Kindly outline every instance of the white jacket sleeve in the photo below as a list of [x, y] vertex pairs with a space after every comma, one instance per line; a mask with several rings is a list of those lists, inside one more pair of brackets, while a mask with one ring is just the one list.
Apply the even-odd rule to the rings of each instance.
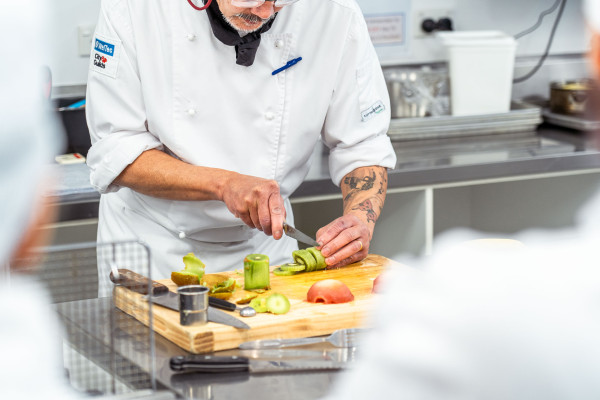
[[115, 178], [144, 151], [155, 148], [162, 149], [162, 143], [147, 128], [147, 121], [136, 57], [136, 51], [133, 41], [131, 22], [127, 2], [107, 0], [102, 2], [101, 12], [94, 37], [90, 63], [90, 68], [88, 80], [86, 113], [92, 144], [88, 154], [87, 162], [91, 172], [91, 184], [101, 193], [116, 191], [120, 188], [112, 183]]
[[361, 12], [357, 7], [346, 39], [343, 59], [322, 133], [323, 141], [330, 149], [329, 165], [333, 182], [338, 185], [346, 174], [359, 167], [374, 165], [393, 168], [396, 162], [396, 156], [387, 133], [390, 121], [390, 104], [387, 89], [379, 61], [369, 37], [367, 27]]

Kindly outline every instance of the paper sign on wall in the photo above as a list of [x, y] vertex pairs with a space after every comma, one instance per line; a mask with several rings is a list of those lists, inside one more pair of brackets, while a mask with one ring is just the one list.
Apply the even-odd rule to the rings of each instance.
[[397, 13], [399, 14], [376, 15], [366, 15], [365, 18], [372, 43], [376, 46], [379, 45], [401, 45], [405, 43], [406, 31], [406, 17], [404, 13]]

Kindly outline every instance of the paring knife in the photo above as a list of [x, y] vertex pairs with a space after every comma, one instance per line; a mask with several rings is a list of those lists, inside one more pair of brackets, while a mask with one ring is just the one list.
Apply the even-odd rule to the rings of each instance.
[[319, 243], [302, 232], [284, 222], [283, 223], [283, 228], [286, 235], [311, 246], [318, 247]]
[[274, 373], [300, 371], [339, 370], [349, 367], [351, 363], [346, 362], [323, 360], [295, 360], [281, 361], [253, 360], [246, 357], [236, 356], [190, 355], [192, 356], [178, 356], [170, 358], [170, 367], [173, 371], [184, 372], [221, 373], [239, 372], [258, 373]]
[[[118, 269], [119, 274], [119, 278], [115, 279], [111, 271], [110, 278], [113, 283], [119, 284], [135, 292], [149, 296], [149, 287], [151, 286], [151, 299], [153, 303], [178, 311], [179, 311], [179, 298], [177, 294], [170, 291], [167, 286], [155, 281], [151, 281], [151, 285], [148, 278], [127, 269]], [[209, 296], [208, 321], [232, 326], [242, 329], [250, 329], [250, 326], [234, 317], [213, 308], [214, 307], [224, 309], [230, 311], [235, 311], [238, 306], [225, 300], [214, 298]], [[148, 300], [148, 296], [143, 299]]]

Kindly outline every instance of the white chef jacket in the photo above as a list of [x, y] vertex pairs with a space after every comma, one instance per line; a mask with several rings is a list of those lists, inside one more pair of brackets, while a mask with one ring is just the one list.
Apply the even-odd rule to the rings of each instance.
[[[116, 185], [112, 181], [145, 150], [159, 149], [190, 164], [224, 169], [277, 181], [286, 204], [288, 220], [292, 220], [288, 198], [306, 177], [315, 144], [321, 139], [331, 149], [329, 163], [332, 180], [338, 185], [346, 174], [358, 167], [376, 165], [391, 168], [395, 166], [395, 155], [387, 133], [390, 119], [388, 95], [381, 69], [360, 10], [354, 0], [303, 0], [281, 10], [269, 31], [264, 34], [253, 65], [248, 67], [236, 65], [234, 48], [223, 44], [213, 36], [207, 14], [193, 10], [185, 0], [103, 0], [94, 40], [87, 93], [87, 118], [93, 144], [88, 154], [92, 185], [102, 193], [100, 209], [99, 241], [136, 238], [149, 242], [159, 277], [183, 265], [180, 258], [189, 251], [195, 251], [211, 271], [239, 268], [244, 256], [251, 252], [265, 251], [275, 263], [289, 261], [295, 242], [288, 239], [277, 241], [245, 225], [231, 214], [222, 201], [173, 201], [150, 197]], [[298, 56], [303, 60], [275, 76], [272, 72]]]

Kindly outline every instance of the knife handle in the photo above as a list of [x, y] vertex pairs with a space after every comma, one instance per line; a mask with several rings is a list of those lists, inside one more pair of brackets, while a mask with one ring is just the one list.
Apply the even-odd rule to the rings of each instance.
[[237, 305], [228, 301], [221, 299], [209, 296], [209, 305], [213, 307], [229, 311], [234, 311], [237, 309]]
[[[120, 275], [119, 279], [115, 279], [112, 272], [110, 273], [109, 277], [112, 282], [118, 284], [138, 293], [148, 295], [149, 279], [144, 276], [127, 269], [118, 269]], [[169, 291], [168, 287], [155, 281], [151, 281], [152, 287], [152, 295], [161, 295], [166, 293]]]
[[223, 356], [201, 355], [191, 355], [189, 356], [176, 356], [171, 358], [169, 363], [171, 370], [181, 372], [193, 372], [215, 373], [234, 372], [249, 372], [249, 359], [241, 356]]

